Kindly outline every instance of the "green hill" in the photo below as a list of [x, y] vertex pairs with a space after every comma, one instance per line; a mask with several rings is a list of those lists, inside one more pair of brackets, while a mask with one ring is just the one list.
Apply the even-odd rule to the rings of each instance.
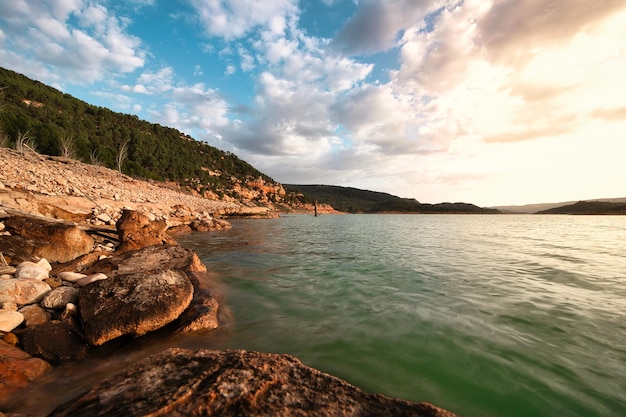
[[553, 208], [536, 213], [539, 214], [619, 214], [621, 215], [626, 214], [626, 203], [622, 202], [594, 201], [580, 201], [573, 204]]
[[284, 184], [287, 193], [300, 194], [305, 203], [317, 202], [330, 205], [337, 210], [350, 213], [379, 213], [383, 212], [418, 213], [500, 213], [495, 209], [487, 209], [478, 207], [472, 204], [462, 203], [452, 203], [424, 204], [414, 199], [401, 198], [387, 193], [377, 192], [348, 187], [324, 185], [306, 185]]
[[[211, 192], [221, 197], [228, 196], [238, 199], [242, 196], [234, 188], [260, 189], [259, 178], [269, 188], [281, 186], [276, 182], [233, 154], [197, 141], [175, 129], [141, 120], [137, 116], [114, 112], [106, 108], [91, 105], [46, 85], [4, 68], [0, 68], [1, 107], [0, 122], [1, 144], [15, 147], [17, 141], [26, 139], [42, 154], [66, 156], [89, 163], [97, 163], [133, 176], [162, 181], [175, 181], [200, 193]], [[272, 202], [282, 199], [278, 192], [258, 198]]]

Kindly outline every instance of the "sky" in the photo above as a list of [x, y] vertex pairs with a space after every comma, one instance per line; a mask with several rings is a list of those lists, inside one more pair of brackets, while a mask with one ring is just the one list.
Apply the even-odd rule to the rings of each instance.
[[384, 192], [429, 203], [461, 201], [486, 206], [568, 201], [626, 196], [626, 0], [71, 0], [0, 0], [0, 65], [40, 81], [87, 102], [178, 129], [219, 149], [231, 151], [280, 183], [341, 185]]

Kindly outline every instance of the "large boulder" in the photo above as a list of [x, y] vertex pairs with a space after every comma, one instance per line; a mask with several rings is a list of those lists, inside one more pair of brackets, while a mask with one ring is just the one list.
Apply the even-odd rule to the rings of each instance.
[[116, 224], [117, 231], [119, 236], [120, 244], [117, 250], [121, 252], [140, 249], [147, 246], [159, 244], [176, 244], [175, 240], [165, 233], [167, 226], [165, 223], [153, 222], [146, 216], [136, 211], [128, 210], [123, 210], [120, 218]]
[[0, 340], [0, 406], [6, 404], [12, 397], [15, 392], [25, 387], [50, 368], [49, 364], [41, 359], [33, 357], [22, 350]]
[[53, 221], [39, 217], [15, 215], [4, 220], [5, 227], [12, 234], [3, 238], [4, 244], [0, 246], [1, 251], [7, 245], [6, 252], [13, 255], [12, 260], [25, 260], [24, 257], [30, 258], [34, 257], [45, 258], [51, 262], [67, 262], [87, 253], [93, 249], [94, 241], [92, 237], [75, 225], [58, 221]]
[[123, 335], [140, 336], [160, 328], [176, 320], [189, 305], [193, 296], [193, 287], [183, 270], [159, 270], [116, 275], [112, 278], [95, 282], [82, 288], [79, 298], [79, 314], [84, 327], [85, 340], [90, 344], [97, 346]]
[[112, 277], [121, 274], [130, 274], [142, 271], [175, 270], [183, 270], [192, 284], [194, 289], [193, 298], [187, 310], [182, 314], [177, 322], [177, 331], [184, 333], [194, 333], [203, 332], [217, 328], [220, 322], [219, 317], [220, 307], [216, 292], [207, 275], [206, 267], [194, 252], [184, 247], [176, 245], [153, 245], [137, 251], [121, 253], [105, 259], [95, 264], [84, 272], [88, 274], [100, 271]]
[[337, 378], [306, 366], [292, 356], [244, 351], [223, 351], [171, 349], [150, 357], [105, 380], [82, 395], [55, 409], [48, 417], [96, 416], [124, 415], [128, 417], [152, 415], [203, 416], [405, 416], [453, 417], [453, 414], [427, 403], [415, 403], [375, 394], [369, 394]]

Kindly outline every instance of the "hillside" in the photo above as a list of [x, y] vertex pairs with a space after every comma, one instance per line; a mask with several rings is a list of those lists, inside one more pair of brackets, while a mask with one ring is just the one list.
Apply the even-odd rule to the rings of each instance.
[[[565, 201], [567, 202], [547, 203], [541, 203], [522, 205], [496, 206], [492, 207], [499, 210], [504, 213], [533, 214], [546, 211], [555, 208], [572, 205], [576, 203], [576, 201]], [[626, 198], [603, 198], [601, 199], [594, 199], [589, 201], [605, 202], [622, 203], [626, 203]]]
[[175, 129], [143, 121], [132, 115], [117, 113], [108, 109], [91, 105], [53, 88], [12, 71], [0, 68], [1, 107], [0, 116], [0, 146], [19, 148], [24, 144], [45, 155], [62, 156], [96, 165], [102, 165], [133, 177], [175, 182], [184, 186], [198, 194], [214, 200], [238, 201], [245, 200], [265, 206], [283, 202], [284, 192], [281, 185], [232, 153], [222, 151], [205, 143], [199, 142]]
[[588, 214], [586, 215], [595, 214], [618, 214], [622, 215], [626, 214], [626, 202], [591, 201], [580, 201], [573, 204], [553, 208], [536, 213], [539, 214], [581, 214], [579, 215]]
[[387, 212], [410, 213], [498, 213], [498, 210], [481, 208], [472, 204], [462, 203], [451, 203], [425, 204], [413, 199], [402, 198], [386, 193], [363, 190], [355, 188], [325, 185], [305, 185], [285, 184], [284, 187], [289, 194], [300, 194], [304, 201], [310, 203], [317, 201], [323, 204], [327, 204], [337, 210], [350, 213], [378, 213]]

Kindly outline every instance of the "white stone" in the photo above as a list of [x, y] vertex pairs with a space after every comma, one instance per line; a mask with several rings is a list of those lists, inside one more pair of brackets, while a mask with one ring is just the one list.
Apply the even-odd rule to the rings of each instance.
[[107, 223], [111, 221], [112, 219], [110, 215], [106, 213], [101, 213], [95, 218], [102, 222]]
[[43, 280], [49, 277], [48, 271], [37, 264], [30, 262], [26, 261], [19, 264], [16, 269], [15, 276], [18, 279], [31, 278], [39, 280]]
[[16, 311], [0, 310], [0, 331], [5, 332], [10, 332], [20, 325], [24, 320], [24, 316], [20, 313]]
[[101, 273], [97, 273], [85, 277], [76, 282], [78, 283], [77, 284], [81, 286], [85, 286], [93, 282], [106, 279], [108, 278], [106, 274]]
[[104, 259], [106, 259], [109, 257], [106, 255], [100, 255], [98, 258], [99, 262], [100, 261]]
[[36, 264], [37, 265], [41, 268], [49, 272], [52, 271], [52, 268], [49, 262], [45, 258], [41, 258]]
[[0, 231], [4, 231], [5, 227], [5, 224], [2, 222], [0, 222]]
[[75, 272], [65, 271], [67, 272], [60, 272], [58, 275], [59, 278], [65, 281], [74, 283], [87, 276], [87, 275]]

